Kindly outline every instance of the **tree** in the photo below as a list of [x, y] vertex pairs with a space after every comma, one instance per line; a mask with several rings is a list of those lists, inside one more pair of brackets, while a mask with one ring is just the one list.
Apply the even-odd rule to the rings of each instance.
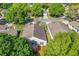
[[65, 10], [62, 4], [57, 3], [57, 5], [55, 2], [54, 4], [50, 4], [49, 8], [49, 12], [51, 16], [59, 16], [63, 14]]
[[26, 39], [18, 37], [12, 36], [11, 35], [3, 34], [1, 32], [0, 37], [0, 55], [5, 56], [26, 56], [33, 55], [33, 50], [30, 44]]
[[13, 22], [21, 24], [25, 23], [26, 19], [27, 21], [27, 16], [28, 8], [27, 4], [13, 4], [8, 10], [6, 14], [5, 15], [5, 19], [9, 21], [15, 21]]
[[2, 6], [2, 8], [7, 9], [12, 6], [12, 3], [3, 3]]
[[69, 33], [72, 41], [70, 47], [69, 52], [66, 54], [69, 55], [72, 56], [70, 55], [74, 56], [78, 56], [79, 54], [79, 34], [75, 32], [70, 32], [72, 33]]
[[46, 47], [45, 47], [42, 55], [53, 56], [60, 56], [58, 55], [63, 56], [74, 56], [77, 55], [75, 56], [79, 55], [79, 45], [78, 47], [79, 43], [79, 34], [74, 32], [68, 32], [70, 33], [62, 32], [64, 33], [58, 32], [60, 33], [57, 33], [53, 40], [48, 41], [48, 43]]
[[35, 4], [37, 3], [33, 4], [31, 9], [32, 11], [33, 16], [38, 17], [43, 16], [43, 12], [41, 4]]
[[2, 7], [2, 3], [0, 3], [0, 9]]
[[48, 3], [43, 4], [45, 3], [41, 4], [42, 6], [42, 8], [47, 9], [48, 9], [49, 5]]

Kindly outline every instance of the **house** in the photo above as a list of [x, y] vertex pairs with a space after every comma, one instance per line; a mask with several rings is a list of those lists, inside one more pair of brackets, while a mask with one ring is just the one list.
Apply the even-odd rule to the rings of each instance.
[[0, 19], [0, 25], [3, 25], [7, 24], [7, 21], [3, 19]]
[[53, 23], [49, 23], [48, 26], [48, 31], [52, 39], [55, 35], [57, 34], [55, 33], [62, 32], [68, 32], [69, 30], [68, 26], [61, 22], [51, 22]]
[[6, 9], [2, 9], [1, 12], [2, 16], [3, 15], [8, 11]]
[[78, 32], [79, 32], [79, 22], [75, 21], [72, 21], [71, 23], [70, 21], [68, 25], [70, 29], [75, 31]]
[[4, 14], [8, 11], [6, 9], [2, 9], [0, 12], [0, 19], [3, 19], [4, 18]]
[[9, 28], [5, 25], [0, 25], [0, 33], [6, 33], [13, 36], [17, 36], [17, 30], [13, 28]]
[[46, 34], [45, 33], [44, 28], [40, 26], [36, 23], [31, 22], [31, 23], [26, 24], [22, 34], [22, 37], [24, 37], [28, 39], [33, 43], [34, 42], [35, 44], [35, 41], [38, 45], [42, 46], [45, 46], [47, 42]]

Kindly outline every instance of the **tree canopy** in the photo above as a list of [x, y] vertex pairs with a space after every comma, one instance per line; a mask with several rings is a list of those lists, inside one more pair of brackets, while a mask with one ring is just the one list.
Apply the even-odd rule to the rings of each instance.
[[59, 32], [59, 34], [58, 32], [54, 38], [54, 40], [49, 39], [51, 40], [49, 41], [48, 42], [48, 43], [46, 47], [45, 46], [44, 50], [42, 54], [48, 56], [78, 56], [79, 54], [79, 34], [75, 32], [68, 32], [70, 33], [62, 32], [64, 33]]
[[28, 56], [33, 55], [33, 50], [30, 44], [26, 39], [22, 38], [9, 35], [1, 33], [0, 36], [0, 55], [5, 56]]
[[42, 4], [42, 8], [47, 9], [48, 9], [49, 5], [48, 3], [42, 3], [41, 6]]
[[9, 21], [14, 21], [16, 23], [24, 23], [25, 21], [26, 19], [27, 21], [27, 18], [28, 6], [27, 4], [13, 4], [8, 10], [6, 14], [5, 15], [5, 19]]
[[2, 6], [2, 8], [7, 9], [12, 6], [12, 3], [3, 3]]
[[40, 4], [35, 4], [37, 3], [33, 4], [32, 5], [32, 9], [31, 7], [33, 16], [38, 17], [43, 16], [43, 14], [42, 5]]
[[65, 10], [62, 4], [56, 3], [52, 4], [50, 4], [49, 8], [49, 12], [51, 16], [59, 16], [64, 13]]

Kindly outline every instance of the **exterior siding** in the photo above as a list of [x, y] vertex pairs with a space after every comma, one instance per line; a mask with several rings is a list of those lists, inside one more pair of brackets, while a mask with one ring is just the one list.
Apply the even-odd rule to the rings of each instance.
[[[28, 38], [32, 41], [33, 40], [37, 42], [37, 44], [38, 44], [41, 46], [45, 46], [47, 42], [47, 41], [34, 37], [30, 37], [32, 38]], [[41, 43], [42, 43], [44, 44], [39, 44]]]
[[68, 26], [70, 29], [75, 31], [76, 33], [77, 31], [77, 29], [76, 29], [69, 24], [68, 25]]
[[53, 37], [49, 29], [49, 27], [47, 27], [48, 29], [48, 31], [52, 39], [53, 39]]
[[61, 22], [65, 24], [68, 25], [69, 23], [69, 22], [65, 20]]

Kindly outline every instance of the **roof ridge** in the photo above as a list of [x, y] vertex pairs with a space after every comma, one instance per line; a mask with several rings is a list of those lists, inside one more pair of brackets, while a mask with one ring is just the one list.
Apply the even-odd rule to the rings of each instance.
[[35, 24], [33, 24], [33, 29], [32, 36], [34, 36], [34, 32]]

